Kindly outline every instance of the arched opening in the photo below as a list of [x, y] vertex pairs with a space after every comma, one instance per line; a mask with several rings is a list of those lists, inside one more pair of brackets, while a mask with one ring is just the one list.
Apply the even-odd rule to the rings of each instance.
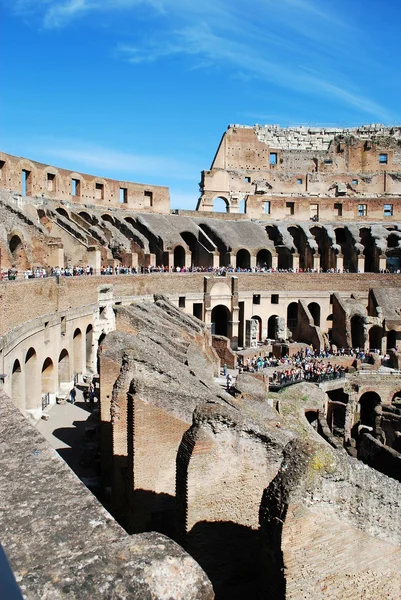
[[343, 388], [338, 388], [333, 390], [329, 390], [326, 392], [329, 398], [327, 409], [327, 422], [333, 434], [338, 437], [344, 439], [345, 430], [346, 408], [349, 399], [348, 394], [345, 393]]
[[257, 264], [260, 268], [270, 269], [272, 266], [272, 256], [270, 251], [266, 249], [261, 249], [257, 254], [256, 260]]
[[268, 225], [265, 229], [268, 236], [271, 241], [273, 241], [274, 245], [275, 246], [282, 241], [282, 237], [277, 227], [277, 226], [272, 225]]
[[353, 348], [357, 348], [364, 349], [364, 325], [363, 318], [358, 315], [354, 315], [351, 319], [351, 343]]
[[218, 232], [213, 229], [207, 224], [202, 223], [198, 223], [198, 225], [201, 230], [212, 242], [217, 248], [219, 252], [219, 267], [230, 265], [230, 257], [229, 253], [231, 249], [224, 241], [220, 236]]
[[68, 213], [65, 209], [58, 207], [57, 209], [56, 207], [56, 212], [60, 215], [68, 219], [69, 219], [69, 217]]
[[103, 214], [101, 217], [104, 222], [107, 222], [113, 225], [114, 225], [114, 220], [112, 216], [108, 214]]
[[90, 224], [94, 223], [93, 222], [92, 218], [88, 213], [84, 211], [80, 211], [78, 214], [78, 215]]
[[225, 212], [225, 213], [229, 212], [229, 204], [227, 200], [223, 197], [216, 197], [213, 202], [213, 212]]
[[91, 324], [86, 328], [86, 369], [91, 372], [93, 369], [93, 328]]
[[355, 242], [350, 232], [346, 227], [340, 227], [335, 229], [336, 242], [341, 248], [341, 252], [343, 256], [343, 266], [344, 270], [348, 270], [350, 272], [357, 272], [357, 254], [355, 248]]
[[277, 315], [273, 315], [269, 317], [268, 322], [268, 338], [272, 340], [277, 340], [278, 336], [278, 321], [279, 317]]
[[304, 231], [300, 228], [296, 226], [292, 226], [287, 229], [294, 241], [294, 244], [299, 254], [299, 269], [305, 270], [312, 267], [313, 263], [313, 259], [311, 249], [308, 244], [306, 235]]
[[58, 382], [60, 387], [64, 383], [68, 383], [71, 381], [70, 364], [70, 360], [68, 352], [66, 349], [63, 349], [60, 354], [58, 362]]
[[18, 235], [13, 235], [9, 242], [9, 249], [12, 256], [12, 265], [19, 270], [26, 270], [29, 266], [27, 256], [23, 243], [21, 239]]
[[253, 320], [257, 321], [258, 325], [257, 341], [262, 341], [262, 318], [256, 315], [254, 316], [252, 316], [252, 321]]
[[174, 268], [183, 268], [185, 265], [185, 249], [181, 246], [177, 246], [174, 250]]
[[15, 360], [12, 370], [11, 381], [11, 394], [12, 400], [14, 405], [23, 412], [25, 407], [24, 396], [24, 389], [22, 371], [21, 366], [19, 360]]
[[375, 240], [372, 235], [370, 228], [360, 228], [360, 237], [361, 243], [364, 247], [365, 264], [364, 269], [365, 272], [378, 272], [378, 254], [377, 249], [375, 244]]
[[47, 357], [44, 362], [42, 366], [41, 377], [41, 391], [42, 395], [52, 393], [56, 393], [55, 371], [53, 362], [50, 357]]
[[288, 305], [287, 310], [287, 326], [289, 330], [290, 328], [291, 333], [293, 333], [297, 325], [298, 319], [298, 302], [293, 302]]
[[209, 267], [213, 266], [213, 251], [215, 250], [215, 246], [207, 238], [201, 231], [202, 240], [202, 244], [192, 232], [182, 232], [181, 236], [191, 251], [191, 262], [193, 266], [200, 267]]
[[250, 269], [250, 255], [249, 251], [245, 249], [242, 249], [237, 252], [236, 259], [236, 268], [245, 269]]
[[31, 347], [28, 349], [25, 360], [25, 401], [26, 409], [29, 410], [39, 409], [41, 405], [40, 394], [39, 375], [37, 365], [37, 355], [35, 349]]
[[82, 353], [83, 349], [82, 344], [82, 331], [78, 328], [74, 331], [73, 338], [73, 368], [74, 374], [78, 374], [83, 372], [83, 368]]
[[310, 229], [310, 232], [314, 237], [318, 246], [320, 257], [320, 265], [324, 272], [336, 266], [335, 254], [332, 248], [332, 242], [328, 235], [327, 230], [322, 227], [314, 227]]
[[291, 251], [288, 247], [284, 246], [277, 246], [278, 262], [278, 270], [287, 270], [292, 269], [293, 265], [293, 255]]
[[318, 327], [320, 327], [321, 316], [321, 312], [320, 305], [317, 303], [313, 302], [308, 305], [308, 308], [311, 314], [314, 321], [314, 325]]
[[381, 352], [382, 344], [382, 340], [383, 334], [382, 327], [378, 326], [374, 326], [370, 328], [369, 333], [369, 349], [372, 351], [376, 351], [380, 353]]
[[360, 423], [363, 425], [374, 428], [375, 424], [375, 409], [381, 402], [381, 398], [376, 392], [370, 391], [364, 393], [359, 400], [360, 406]]
[[387, 334], [387, 351], [391, 349], [395, 349], [397, 346], [397, 332], [394, 330], [390, 330]]
[[230, 333], [229, 329], [230, 323], [230, 313], [227, 307], [223, 305], [218, 305], [212, 309], [212, 334], [217, 335], [221, 335], [226, 337], [230, 337]]

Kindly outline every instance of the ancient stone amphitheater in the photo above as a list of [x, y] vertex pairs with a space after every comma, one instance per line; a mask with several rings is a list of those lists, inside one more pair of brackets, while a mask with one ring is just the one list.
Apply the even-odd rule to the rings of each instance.
[[[5, 558], [0, 553], [0, 570], [16, 580], [14, 597], [46, 599], [116, 598], [161, 599], [396, 599], [400, 598], [401, 424], [401, 129], [372, 125], [348, 130], [230, 126], [223, 136], [210, 170], [202, 172], [200, 197], [196, 211], [170, 210], [169, 188], [113, 180], [73, 172], [0, 153], [1, 345], [0, 521]], [[100, 469], [97, 500], [40, 435], [36, 425], [55, 410], [74, 384], [83, 387], [88, 378], [94, 379], [99, 400], [98, 451]], [[343, 377], [294, 380], [292, 385], [273, 385], [271, 368], [241, 372], [227, 392], [220, 371], [264, 357], [273, 358], [280, 372], [282, 356], [314, 351], [323, 363], [340, 363]], [[218, 197], [226, 204], [225, 213], [212, 212]]]

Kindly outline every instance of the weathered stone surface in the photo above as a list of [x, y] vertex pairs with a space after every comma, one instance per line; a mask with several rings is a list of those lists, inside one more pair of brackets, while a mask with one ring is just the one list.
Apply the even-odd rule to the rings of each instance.
[[212, 600], [214, 596], [210, 583], [198, 565], [176, 544], [164, 536], [156, 533], [128, 536], [70, 470], [56, 453], [2, 393], [0, 407], [1, 432], [0, 439], [0, 520], [3, 546], [25, 598], [35, 600], [110, 598], [116, 599], [135, 598], [139, 600]]

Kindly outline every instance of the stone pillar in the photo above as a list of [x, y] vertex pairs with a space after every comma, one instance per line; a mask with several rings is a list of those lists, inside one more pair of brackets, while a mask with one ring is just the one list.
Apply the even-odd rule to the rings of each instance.
[[138, 254], [134, 252], [132, 252], [131, 255], [131, 267], [133, 267], [137, 269], [138, 271]]
[[88, 248], [88, 259], [89, 265], [93, 267], [93, 270], [95, 275], [99, 275], [100, 274], [101, 264], [101, 253], [100, 251], [97, 247], [91, 246], [89, 247]]
[[362, 254], [357, 256], [357, 266], [358, 272], [363, 273], [365, 272], [365, 256]]
[[213, 252], [213, 268], [219, 268], [220, 266], [220, 254], [215, 252], [214, 254]]
[[294, 270], [299, 269], [299, 259], [300, 261], [299, 253], [294, 253], [293, 256], [293, 268]]
[[272, 268], [276, 270], [277, 270], [278, 266], [278, 257], [277, 253], [275, 254], [272, 253]]
[[231, 329], [231, 346], [233, 350], [237, 350], [238, 346], [239, 322], [239, 306], [238, 302], [239, 298], [238, 289], [238, 277], [232, 275], [231, 280], [232, 308], [231, 312], [232, 316]]
[[205, 275], [204, 280], [204, 293], [203, 297], [204, 315], [204, 321], [209, 331], [211, 330], [212, 318], [211, 298], [210, 291], [213, 283], [211, 278]]
[[145, 253], [144, 258], [144, 266], [148, 267], [151, 266], [156, 266], [156, 255], [152, 253]]
[[49, 267], [64, 267], [64, 249], [62, 243], [48, 243], [48, 250], [47, 263]]
[[235, 266], [232, 263], [232, 254], [231, 252], [227, 252], [226, 255], [226, 264], [229, 265]]
[[336, 257], [336, 268], [340, 270], [341, 271], [343, 271], [344, 265], [344, 256], [341, 254], [337, 254]]
[[320, 268], [320, 254], [316, 253], [312, 255], [312, 268], [319, 272]]
[[379, 272], [380, 270], [384, 270], [387, 268], [386, 255], [383, 254], [379, 256]]
[[251, 255], [250, 258], [250, 265], [251, 269], [254, 268], [256, 268], [257, 261], [257, 257], [253, 255]]
[[192, 252], [188, 250], [186, 250], [185, 255], [185, 268], [189, 269], [191, 267], [192, 263]]

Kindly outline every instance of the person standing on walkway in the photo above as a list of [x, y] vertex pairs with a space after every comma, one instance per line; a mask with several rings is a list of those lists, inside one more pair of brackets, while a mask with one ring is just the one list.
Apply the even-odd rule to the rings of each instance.
[[75, 404], [76, 394], [76, 390], [75, 386], [71, 389], [70, 394], [70, 400], [71, 404]]

